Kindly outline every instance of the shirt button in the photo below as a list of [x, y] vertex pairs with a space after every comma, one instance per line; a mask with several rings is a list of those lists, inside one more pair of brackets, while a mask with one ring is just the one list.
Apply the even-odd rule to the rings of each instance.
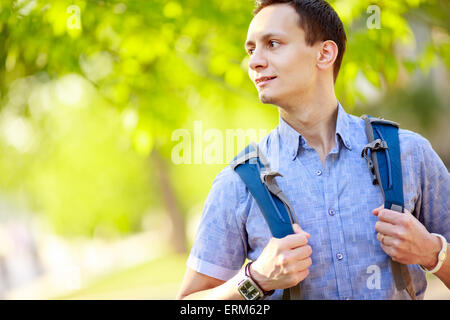
[[317, 176], [320, 176], [322, 173], [322, 171], [320, 170], [318, 170], [315, 172]]
[[334, 209], [329, 209], [328, 212], [330, 216], [334, 216], [335, 213]]
[[338, 253], [336, 256], [338, 260], [342, 260], [343, 258], [343, 254], [342, 253]]

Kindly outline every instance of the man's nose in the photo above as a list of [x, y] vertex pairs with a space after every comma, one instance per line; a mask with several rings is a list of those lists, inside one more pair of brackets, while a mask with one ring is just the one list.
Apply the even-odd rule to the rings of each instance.
[[253, 70], [257, 70], [258, 69], [267, 67], [267, 60], [264, 54], [261, 50], [255, 49], [253, 53], [250, 57], [249, 62], [249, 68]]

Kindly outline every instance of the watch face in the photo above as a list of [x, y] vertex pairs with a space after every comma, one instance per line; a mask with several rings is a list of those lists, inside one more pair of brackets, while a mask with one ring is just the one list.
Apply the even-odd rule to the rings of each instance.
[[260, 296], [260, 294], [256, 287], [255, 287], [249, 279], [246, 279], [239, 287], [238, 289], [241, 294], [245, 299], [250, 300], [255, 300], [259, 298]]

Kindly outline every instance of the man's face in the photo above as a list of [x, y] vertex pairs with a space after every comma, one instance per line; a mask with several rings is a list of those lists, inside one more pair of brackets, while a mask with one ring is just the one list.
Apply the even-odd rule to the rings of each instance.
[[274, 104], [282, 106], [300, 101], [311, 89], [317, 74], [316, 66], [316, 60], [319, 49], [317, 44], [311, 47], [306, 44], [304, 31], [298, 24], [299, 18], [294, 8], [286, 4], [276, 4], [264, 8], [254, 17], [250, 25], [245, 46], [250, 56], [249, 65], [249, 77], [256, 85], [261, 102]]

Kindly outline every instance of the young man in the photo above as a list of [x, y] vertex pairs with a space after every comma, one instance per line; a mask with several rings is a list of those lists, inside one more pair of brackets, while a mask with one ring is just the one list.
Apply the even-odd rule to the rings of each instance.
[[261, 102], [273, 104], [279, 107], [279, 126], [259, 143], [259, 148], [270, 163], [283, 176], [275, 178], [293, 206], [299, 225], [294, 225], [295, 234], [279, 239], [273, 238], [257, 204], [238, 175], [228, 166], [216, 177], [205, 205], [196, 239], [187, 263], [188, 268], [177, 298], [196, 299], [244, 299], [238, 291], [238, 285], [247, 276], [241, 268], [247, 258], [253, 262], [247, 270], [257, 287], [264, 293], [275, 290], [267, 299], [281, 299], [283, 288], [289, 288], [301, 282], [302, 299], [409, 299], [410, 295], [404, 290], [396, 290], [390, 266], [390, 259], [408, 265], [417, 299], [423, 298], [426, 287], [425, 273], [418, 266], [431, 270], [439, 264], [440, 268], [435, 274], [450, 288], [450, 259], [439, 262], [437, 257], [450, 237], [449, 192], [450, 177], [446, 168], [426, 139], [415, 133], [405, 130], [399, 130], [405, 205], [405, 213], [383, 209], [383, 196], [379, 187], [373, 184], [366, 162], [360, 155], [367, 142], [363, 120], [346, 113], [335, 96], [334, 87], [345, 48], [346, 37], [342, 23], [334, 10], [323, 0], [294, 0], [290, 1], [262, 1], [249, 27], [245, 48], [250, 55], [249, 75], [257, 88]]

